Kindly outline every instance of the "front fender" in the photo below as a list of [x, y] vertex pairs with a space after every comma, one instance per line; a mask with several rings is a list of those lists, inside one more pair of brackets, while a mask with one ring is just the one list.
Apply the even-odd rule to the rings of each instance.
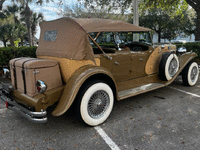
[[61, 98], [57, 106], [52, 113], [53, 116], [59, 116], [65, 113], [69, 108], [72, 104], [75, 99], [78, 92], [83, 83], [90, 77], [93, 75], [98, 74], [104, 74], [108, 76], [112, 79], [115, 84], [115, 88], [116, 86], [116, 84], [112, 75], [108, 70], [104, 68], [99, 66], [88, 65], [80, 68], [76, 71], [74, 73], [70, 78], [66, 84]]
[[193, 52], [189, 52], [185, 53], [180, 56], [179, 57], [179, 66], [180, 66], [179, 70], [172, 79], [165, 83], [165, 85], [167, 85], [171, 84], [182, 71], [189, 62], [196, 57], [197, 57], [197, 54]]

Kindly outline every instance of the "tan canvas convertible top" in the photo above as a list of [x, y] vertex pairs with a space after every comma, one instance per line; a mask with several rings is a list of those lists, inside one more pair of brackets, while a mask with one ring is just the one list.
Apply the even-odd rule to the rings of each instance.
[[63, 18], [52, 21], [45, 21], [40, 24], [41, 30], [39, 45], [36, 52], [37, 56], [50, 56], [61, 57], [76, 60], [80, 60], [84, 59], [89, 60], [93, 60], [94, 62], [94, 57], [92, 48], [87, 34], [91, 32], [115, 31], [150, 31], [150, 29], [141, 27], [127, 23], [122, 21], [105, 19], [96, 19], [76, 18]]

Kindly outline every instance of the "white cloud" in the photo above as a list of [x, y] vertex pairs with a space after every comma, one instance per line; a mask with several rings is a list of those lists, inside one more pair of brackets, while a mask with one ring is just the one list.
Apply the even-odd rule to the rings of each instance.
[[43, 11], [51, 11], [56, 12], [58, 8], [53, 7], [49, 7], [45, 6], [46, 7], [42, 7]]

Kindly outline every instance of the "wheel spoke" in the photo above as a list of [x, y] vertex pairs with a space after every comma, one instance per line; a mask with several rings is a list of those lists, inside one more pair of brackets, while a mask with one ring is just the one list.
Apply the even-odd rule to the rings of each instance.
[[177, 62], [175, 58], [173, 58], [170, 63], [169, 66], [168, 70], [169, 74], [171, 77], [174, 76], [177, 70], [178, 63]]
[[198, 71], [196, 66], [192, 68], [190, 76], [191, 81], [194, 82], [196, 80], [197, 74]]
[[107, 94], [108, 93], [102, 90], [95, 92], [91, 97], [88, 103], [88, 113], [92, 118], [97, 119], [102, 117], [106, 111], [109, 106], [110, 102], [109, 95]]

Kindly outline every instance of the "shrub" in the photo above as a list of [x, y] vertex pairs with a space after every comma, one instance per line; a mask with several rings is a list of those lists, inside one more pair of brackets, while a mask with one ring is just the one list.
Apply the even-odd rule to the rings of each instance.
[[8, 66], [10, 60], [14, 58], [23, 57], [34, 57], [35, 59], [36, 55], [35, 53], [37, 48], [38, 47], [9, 47], [7, 48], [0, 48], [0, 66]]
[[182, 46], [186, 48], [188, 52], [189, 51], [192, 51], [196, 53], [197, 53], [199, 59], [200, 57], [200, 42], [191, 42], [191, 43], [177, 44], [176, 43], [177, 48], [181, 47]]

